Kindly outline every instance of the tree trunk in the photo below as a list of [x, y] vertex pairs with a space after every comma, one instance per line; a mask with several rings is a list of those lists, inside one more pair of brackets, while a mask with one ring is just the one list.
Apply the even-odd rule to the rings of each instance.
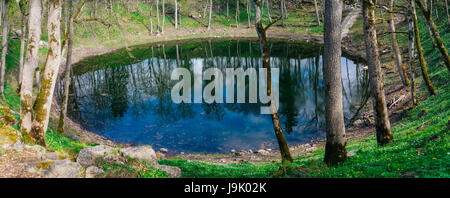
[[431, 13], [423, 3], [421, 0], [415, 0], [420, 6], [420, 8], [424, 15], [427, 21], [428, 25], [431, 29], [436, 42], [437, 42], [437, 46], [444, 59], [444, 61], [447, 67], [448, 71], [450, 71], [450, 58], [442, 40], [439, 34], [437, 27], [433, 21]]
[[412, 105], [417, 105], [416, 85], [415, 84], [415, 58], [414, 39], [414, 23], [412, 18], [411, 9], [408, 5], [407, 9], [408, 31], [408, 47], [409, 65], [410, 69], [411, 87], [411, 99]]
[[48, 0], [48, 19], [47, 28], [49, 40], [49, 49], [48, 54], [47, 61], [43, 69], [43, 73], [41, 83], [41, 87], [34, 108], [35, 116], [33, 120], [32, 135], [36, 141], [37, 144], [44, 146], [46, 146], [45, 141], [45, 134], [47, 130], [49, 119], [50, 112], [55, 85], [58, 72], [60, 64], [61, 56], [60, 29], [61, 19], [61, 0]]
[[415, 4], [413, 0], [411, 0], [412, 16], [412, 17], [414, 24], [414, 31], [416, 44], [419, 56], [419, 59], [423, 78], [428, 91], [431, 95], [435, 95], [436, 93], [435, 89], [428, 74], [426, 62], [424, 56], [423, 48], [422, 48], [419, 30], [419, 26], [415, 9]]
[[69, 94], [70, 78], [71, 67], [72, 61], [73, 37], [74, 37], [73, 16], [73, 1], [69, 1], [69, 16], [68, 29], [69, 33], [68, 50], [67, 54], [65, 72], [64, 81], [64, 85], [62, 103], [60, 112], [60, 116], [59, 120], [58, 129], [57, 129], [59, 133], [64, 133], [65, 123], [65, 119], [67, 116], [67, 110]]
[[236, 28], [238, 28], [239, 24], [238, 25], [239, 17], [239, 0], [236, 0], [236, 4], [235, 15]]
[[[428, 34], [432, 44], [433, 48], [436, 48], [437, 47], [435, 41], [434, 41], [432, 32], [430, 27], [428, 25]], [[430, 12], [432, 16], [432, 8], [433, 2], [434, 1], [430, 0], [430, 3], [427, 5], [427, 0], [425, 0], [425, 7], [426, 5], [430, 11]]]
[[281, 0], [280, 2], [281, 16], [281, 25], [284, 29], [285, 25], [284, 24], [284, 18], [285, 20], [284, 15], [284, 3], [283, 5], [284, 0]]
[[166, 1], [162, 0], [162, 20], [161, 33], [164, 33], [165, 19], [165, 2]]
[[448, 5], [448, 2], [449, 1], [445, 0], [445, 4], [447, 19], [449, 27], [450, 25], [450, 17]]
[[[19, 69], [19, 93], [22, 82], [22, 76], [24, 61], [25, 50], [26, 38], [26, 30], [27, 32], [26, 25], [27, 27], [26, 20], [27, 20], [25, 7], [21, 7], [21, 13], [22, 11], [21, 20], [22, 20], [21, 23], [22, 31], [21, 29], [22, 34], [20, 35], [21, 39], [20, 48]], [[24, 1], [25, 0], [20, 1], [23, 3]], [[26, 5], [21, 4], [24, 6]]]
[[174, 15], [175, 21], [175, 29], [178, 29], [178, 5], [177, 0], [174, 1], [175, 7], [175, 17]]
[[341, 33], [342, 5], [341, 0], [325, 0], [324, 37], [323, 71], [323, 76], [325, 87], [325, 96], [326, 100], [325, 107], [326, 139], [325, 155], [324, 160], [327, 164], [334, 165], [345, 160], [347, 157], [346, 143], [342, 95], [341, 62]]
[[154, 6], [153, 2], [151, 2], [150, 7], [150, 32], [152, 36], [153, 34], [154, 31], [153, 30], [153, 4]]
[[393, 137], [391, 130], [388, 112], [386, 102], [384, 90], [383, 79], [381, 68], [381, 63], [379, 58], [377, 36], [375, 26], [376, 19], [375, 14], [376, 4], [376, 0], [363, 0], [363, 21], [364, 35], [367, 57], [367, 62], [369, 70], [369, 77], [372, 96], [372, 100], [374, 107], [374, 112], [377, 141], [379, 145], [384, 145], [392, 141]]
[[158, 22], [157, 27], [159, 33], [161, 30], [160, 16], [159, 13], [159, 0], [156, 0], [156, 6], [157, 10], [156, 10], [157, 24]]
[[248, 28], [251, 28], [251, 11], [250, 0], [247, 0], [247, 8], [248, 22]]
[[212, 6], [212, 0], [210, 0], [209, 11], [209, 15], [208, 26], [208, 30], [210, 30], [211, 24], [212, 9], [213, 4]]
[[[29, 2], [30, 6], [28, 20], [28, 36], [27, 51], [23, 69], [22, 78], [22, 82], [20, 94], [21, 105], [20, 108], [20, 130], [23, 136], [28, 138], [30, 134], [32, 126], [32, 105], [33, 99], [32, 95], [33, 81], [35, 72], [35, 68], [38, 66], [39, 58], [38, 50], [40, 45], [39, 44], [41, 36], [41, 8], [41, 0], [30, 0]], [[28, 142], [31, 139], [27, 139]]]
[[0, 1], [0, 27], [2, 24], [2, 20], [3, 22], [2, 18], [4, 14], [5, 1]]
[[229, 0], [226, 0], [226, 13], [228, 19], [229, 16]]
[[0, 82], [0, 95], [4, 98], [5, 98], [4, 93], [5, 75], [6, 67], [6, 56], [8, 49], [8, 43], [9, 25], [10, 27], [9, 20], [9, 0], [5, 0], [5, 3], [4, 8], [5, 12], [3, 20], [2, 42], [2, 46], [1, 63]]
[[270, 13], [270, 4], [269, 0], [267, 0], [267, 11], [270, 24], [272, 21]]
[[[261, 0], [253, 0], [253, 2], [255, 13], [255, 24], [259, 39], [260, 42], [261, 52], [263, 59], [263, 68], [265, 68], [267, 73], [267, 80], [266, 78], [267, 86], [267, 95], [270, 96], [272, 91], [271, 84], [271, 74], [270, 57], [268, 48], [267, 44], [266, 31], [262, 24], [261, 17], [261, 9], [260, 11], [261, 4]], [[293, 160], [286, 140], [280, 123], [279, 116], [278, 112], [276, 112], [271, 115], [274, 129], [280, 149], [281, 156], [283, 164], [293, 162]], [[274, 105], [271, 101], [270, 107], [274, 110]]]
[[390, 0], [389, 15], [389, 25], [391, 33], [390, 35], [392, 44], [392, 46], [396, 62], [398, 72], [404, 86], [408, 86], [409, 84], [409, 79], [407, 75], [406, 69], [402, 63], [402, 59], [400, 50], [398, 44], [396, 34], [396, 30], [394, 22], [394, 13], [393, 15], [394, 7], [394, 0]]
[[314, 0], [315, 15], [316, 17], [317, 26], [320, 26], [321, 24], [319, 14], [319, 12], [317, 4], [317, 0]]

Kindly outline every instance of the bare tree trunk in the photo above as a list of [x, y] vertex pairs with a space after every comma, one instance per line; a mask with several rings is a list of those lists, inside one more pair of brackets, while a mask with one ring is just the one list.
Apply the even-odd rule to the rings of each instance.
[[394, 0], [390, 0], [389, 15], [389, 25], [391, 33], [390, 35], [391, 37], [392, 46], [394, 53], [395, 58], [398, 72], [404, 86], [408, 86], [409, 84], [409, 79], [407, 75], [406, 69], [402, 63], [402, 59], [400, 51], [397, 40], [395, 24], [394, 23], [394, 13], [393, 15], [394, 7]]
[[431, 27], [432, 32], [436, 42], [437, 42], [437, 46], [444, 59], [444, 61], [447, 67], [448, 71], [450, 71], [450, 58], [442, 40], [439, 34], [437, 27], [433, 21], [431, 13], [423, 3], [421, 0], [415, 0], [420, 6], [420, 8], [424, 15], [427, 21], [429, 27]]
[[267, 11], [270, 24], [272, 21], [270, 13], [270, 4], [269, 0], [267, 0]]
[[391, 130], [388, 112], [386, 104], [383, 81], [383, 77], [381, 69], [381, 63], [379, 58], [377, 36], [375, 26], [376, 19], [375, 15], [376, 5], [376, 0], [363, 0], [363, 17], [364, 35], [366, 48], [368, 68], [369, 68], [369, 74], [370, 84], [372, 96], [372, 100], [374, 107], [374, 112], [377, 141], [379, 145], [384, 145], [392, 141], [393, 137]]
[[175, 21], [175, 29], [178, 29], [178, 5], [177, 0], [174, 0], [175, 8], [175, 17], [174, 15]]
[[283, 16], [285, 15], [284, 12], [284, 3], [283, 5], [284, 0], [281, 0], [280, 2], [281, 16], [281, 26], [284, 27], [285, 27], [284, 22], [285, 17]]
[[347, 157], [346, 143], [342, 95], [341, 62], [341, 33], [342, 5], [341, 0], [325, 0], [324, 37], [323, 71], [323, 75], [325, 87], [325, 96], [326, 100], [325, 107], [326, 139], [325, 155], [324, 160], [327, 164], [334, 165], [345, 160]]
[[19, 70], [19, 92], [20, 92], [22, 81], [22, 75], [23, 71], [24, 61], [25, 50], [27, 25], [26, 23], [27, 19], [27, 15], [26, 10], [25, 0], [21, 0], [19, 3], [20, 8], [21, 12], [21, 25], [22, 27], [21, 32], [22, 34], [20, 35], [21, 39], [20, 48]]
[[73, 16], [73, 1], [69, 1], [69, 17], [68, 28], [69, 34], [67, 58], [66, 59], [66, 64], [64, 80], [64, 87], [63, 92], [62, 103], [60, 112], [60, 116], [59, 120], [58, 129], [57, 129], [59, 133], [64, 133], [65, 123], [65, 119], [67, 116], [67, 108], [69, 95], [70, 77], [71, 68], [72, 60], [73, 38], [74, 37]]
[[[433, 38], [433, 33], [432, 35], [431, 27], [428, 26], [428, 34], [432, 44], [433, 48], [436, 48], [437, 46]], [[432, 10], [432, 8], [431, 10], [433, 3], [433, 1], [431, 0], [430, 1], [428, 5], [427, 4], [427, 0], [425, 0], [425, 6], [427, 6], [430, 11], [431, 14]]]
[[162, 20], [161, 33], [164, 33], [165, 19], [165, 2], [166, 1], [162, 0]]
[[236, 5], [235, 14], [236, 28], [238, 28], [239, 24], [238, 25], [239, 17], [239, 0], [236, 0]]
[[320, 19], [319, 12], [317, 4], [317, 0], [314, 0], [314, 5], [316, 18], [317, 26], [320, 26], [321, 24]]
[[[255, 13], [255, 24], [259, 39], [260, 42], [261, 52], [263, 59], [263, 68], [265, 68], [267, 73], [267, 80], [266, 78], [267, 86], [267, 94], [269, 97], [272, 93], [271, 77], [271, 71], [269, 50], [267, 45], [266, 28], [263, 27], [261, 19], [261, 12], [260, 8], [261, 6], [261, 0], [253, 0], [254, 7]], [[280, 149], [281, 156], [283, 164], [293, 162], [293, 160], [286, 140], [280, 123], [279, 116], [278, 112], [271, 114], [274, 129]], [[275, 104], [271, 103], [271, 108], [273, 109]]]
[[411, 99], [412, 105], [417, 105], [416, 85], [415, 84], [415, 58], [414, 39], [414, 23], [412, 18], [411, 9], [408, 5], [407, 9], [408, 31], [408, 51], [410, 72], [411, 84]]
[[[29, 31], [28, 36], [27, 51], [23, 69], [22, 78], [22, 82], [20, 94], [21, 105], [20, 108], [20, 130], [23, 136], [28, 138], [30, 134], [32, 126], [32, 103], [33, 101], [32, 92], [35, 69], [38, 65], [39, 59], [38, 49], [39, 51], [39, 44], [41, 36], [41, 0], [30, 0], [29, 2], [30, 6], [28, 20], [28, 29]], [[27, 139], [28, 141], [31, 139]]]
[[59, 68], [60, 64], [61, 56], [60, 29], [61, 21], [61, 0], [49, 0], [48, 5], [48, 21], [47, 26], [49, 41], [49, 49], [47, 61], [44, 67], [43, 72], [40, 91], [34, 108], [35, 116], [33, 120], [32, 133], [31, 133], [34, 138], [39, 145], [46, 146], [45, 139], [45, 134], [47, 130], [54, 89]]
[[212, 5], [212, 0], [210, 0], [209, 11], [209, 15], [208, 26], [208, 30], [210, 30], [211, 24], [212, 9], [213, 3]]
[[229, 0], [226, 0], [226, 14], [228, 18], [229, 16]]
[[150, 32], [153, 36], [153, 31], [154, 33], [153, 28], [153, 7], [154, 3], [152, 2], [151, 1], [150, 8]]
[[10, 27], [9, 20], [9, 0], [5, 0], [5, 3], [4, 8], [5, 12], [3, 20], [2, 42], [2, 46], [1, 63], [0, 82], [0, 95], [4, 98], [5, 98], [4, 93], [5, 75], [6, 67], [6, 56], [8, 47], [8, 43], [9, 25]]
[[156, 0], [156, 6], [157, 10], [156, 10], [157, 24], [158, 22], [157, 27], [159, 33], [161, 30], [160, 16], [159, 13], [159, 0]]
[[250, 0], [247, 0], [247, 8], [248, 22], [248, 28], [251, 28], [251, 14], [250, 10], [251, 12]]
[[4, 14], [5, 1], [0, 1], [0, 27], [2, 24], [3, 18], [2, 18]]
[[419, 59], [423, 78], [428, 91], [431, 95], [435, 95], [436, 93], [435, 89], [428, 74], [426, 62], [424, 56], [423, 49], [421, 45], [420, 35], [419, 30], [419, 26], [415, 9], [415, 4], [413, 0], [411, 0], [412, 16], [412, 18], [414, 22], [414, 29], [416, 44], [419, 56]]

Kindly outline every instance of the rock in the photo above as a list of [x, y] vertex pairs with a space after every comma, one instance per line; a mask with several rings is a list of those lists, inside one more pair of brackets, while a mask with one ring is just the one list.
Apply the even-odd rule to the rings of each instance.
[[120, 155], [111, 154], [107, 154], [107, 155], [103, 157], [103, 161], [111, 163], [120, 164], [124, 164], [122, 163], [126, 160], [122, 158], [124, 157], [118, 156]]
[[96, 159], [105, 155], [108, 153], [112, 153], [113, 152], [113, 148], [108, 146], [103, 145], [99, 145], [97, 146], [85, 148], [80, 151], [76, 160], [76, 161], [82, 165], [86, 165], [87, 166], [92, 165], [95, 163]]
[[253, 150], [249, 149], [248, 152], [250, 154], [254, 153], [253, 152]]
[[269, 153], [269, 151], [262, 149], [261, 149], [256, 152], [259, 154], [264, 155], [268, 155]]
[[237, 150], [233, 149], [229, 152], [234, 153], [236, 153], [236, 151]]
[[355, 151], [351, 151], [347, 153], [347, 157], [355, 156], [356, 154], [356, 152]]
[[42, 175], [47, 178], [76, 178], [81, 177], [82, 173], [82, 167], [79, 163], [75, 162], [72, 162], [66, 159], [64, 160], [51, 160], [43, 161], [39, 162], [25, 163], [26, 169], [29, 172], [38, 174]]
[[163, 153], [168, 153], [168, 149], [165, 148], [161, 148], [159, 151]]
[[121, 149], [122, 156], [133, 158], [140, 160], [147, 161], [154, 165], [158, 164], [156, 154], [154, 150], [151, 147], [147, 146], [139, 146], [137, 147], [129, 147]]
[[353, 124], [353, 125], [358, 127], [363, 125], [364, 123], [364, 121], [360, 119], [358, 119], [354, 121]]
[[271, 151], [273, 150], [269, 148], [265, 149], [270, 152]]
[[59, 160], [64, 158], [65, 157], [56, 152], [48, 152], [44, 154], [43, 157], [46, 160]]
[[94, 166], [91, 166], [87, 168], [86, 171], [85, 177], [88, 178], [97, 178], [95, 177], [101, 174], [105, 172], [103, 170], [99, 168]]
[[179, 178], [181, 175], [181, 169], [177, 167], [168, 166], [164, 165], [158, 165], [157, 167], [158, 169], [163, 171], [167, 173], [169, 178]]
[[159, 151], [157, 152], [156, 153], [157, 159], [161, 159], [165, 158], [165, 154]]

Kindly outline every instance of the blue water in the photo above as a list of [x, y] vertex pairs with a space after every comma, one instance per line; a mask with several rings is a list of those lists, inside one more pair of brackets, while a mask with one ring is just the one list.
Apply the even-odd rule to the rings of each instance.
[[[184, 67], [192, 71], [196, 68], [218, 67], [222, 69], [231, 67], [256, 68], [261, 67], [259, 48], [257, 41], [244, 41], [219, 41], [178, 44], [178, 51], [175, 44], [160, 45], [148, 46], [148, 56], [127, 65], [109, 65], [105, 61], [98, 69], [75, 75], [72, 79], [69, 116], [80, 123], [86, 129], [107, 137], [117, 142], [124, 143], [152, 145], [155, 149], [166, 148], [174, 152], [228, 152], [232, 149], [241, 150], [268, 148], [276, 149], [277, 145], [270, 115], [260, 115], [260, 104], [192, 104], [176, 104], [171, 101], [170, 92], [173, 85], [179, 81], [170, 81], [171, 71], [177, 67]], [[271, 42], [271, 66], [280, 68], [280, 118], [288, 143], [292, 145], [306, 142], [325, 137], [324, 122], [325, 103], [322, 70], [321, 46], [305, 47], [305, 43], [297, 44], [293, 43]], [[343, 56], [341, 60], [342, 64], [342, 74], [344, 110], [345, 118], [350, 119], [356, 111], [355, 106], [359, 105], [368, 94], [367, 87], [368, 83], [367, 74], [362, 65], [353, 60]]]

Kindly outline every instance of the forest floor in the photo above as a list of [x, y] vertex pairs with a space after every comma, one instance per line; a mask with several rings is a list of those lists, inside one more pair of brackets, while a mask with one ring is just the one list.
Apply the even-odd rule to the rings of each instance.
[[[442, 65], [439, 52], [431, 46], [425, 24], [420, 21], [421, 34], [431, 77], [439, 93], [435, 96], [429, 96], [423, 86], [421, 76], [416, 74], [420, 105], [410, 109], [409, 98], [409, 89], [402, 86], [393, 63], [388, 34], [381, 34], [387, 32], [386, 24], [380, 23], [378, 30], [380, 34], [380, 49], [385, 77], [385, 88], [394, 137], [394, 142], [384, 147], [377, 146], [374, 134], [372, 107], [370, 100], [365, 106], [357, 120], [362, 121], [356, 126], [348, 126], [346, 130], [349, 141], [347, 147], [350, 158], [338, 167], [328, 167], [323, 163], [324, 147], [323, 140], [301, 145], [293, 146], [291, 151], [294, 157], [294, 162], [284, 176], [289, 177], [449, 177], [449, 139], [448, 135], [450, 112], [449, 108], [450, 88], [448, 72]], [[267, 151], [257, 153], [239, 152], [224, 154], [171, 154], [159, 155], [161, 164], [181, 167], [183, 177], [270, 177], [279, 170], [280, 164], [278, 151]], [[74, 63], [90, 56], [102, 55], [121, 48], [146, 43], [185, 39], [243, 37], [257, 37], [253, 28], [247, 28], [241, 23], [240, 28], [231, 28], [219, 25], [210, 32], [204, 27], [193, 27], [175, 31], [167, 30], [163, 35], [151, 36], [142, 31], [126, 39], [106, 39], [102, 41], [92, 38], [79, 37], [74, 54]], [[105, 138], [85, 130], [70, 120], [68, 129], [64, 135], [54, 132], [58, 113], [57, 105], [54, 105], [52, 118], [47, 136], [47, 143], [52, 150], [74, 156], [83, 148], [99, 144], [121, 146]], [[323, 26], [317, 28], [308, 23], [297, 26], [288, 26], [284, 29], [277, 25], [270, 28], [269, 37], [286, 40], [322, 42], [321, 33]], [[0, 149], [0, 177], [39, 177], [23, 171], [23, 167], [17, 164], [35, 159], [37, 154], [11, 152]], [[12, 42], [8, 58], [8, 75], [6, 87], [6, 100], [1, 103], [18, 113], [20, 103], [15, 88], [14, 72], [18, 61], [18, 43], [16, 39]], [[344, 50], [362, 58], [365, 51], [361, 28], [362, 24], [360, 17], [344, 42]], [[442, 19], [439, 28], [446, 46], [450, 46], [450, 29]], [[399, 35], [399, 43], [407, 43], [405, 35]], [[403, 21], [398, 24], [400, 31], [404, 31], [406, 26]], [[299, 19], [293, 13], [289, 20], [293, 23]], [[18, 116], [13, 113], [13, 117], [18, 120]], [[124, 171], [131, 169], [125, 165]], [[393, 105], [399, 98], [403, 99]], [[312, 21], [311, 16], [305, 16]], [[401, 49], [407, 49], [404, 44]], [[45, 55], [45, 49], [40, 52]], [[17, 129], [16, 123], [13, 128]]]

